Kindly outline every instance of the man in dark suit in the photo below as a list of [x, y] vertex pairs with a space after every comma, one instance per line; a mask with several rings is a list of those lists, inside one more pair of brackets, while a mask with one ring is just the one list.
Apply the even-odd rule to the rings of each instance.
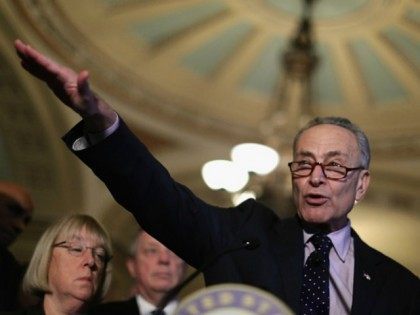
[[[83, 121], [67, 134], [64, 139], [73, 152], [88, 165], [107, 186], [117, 201], [132, 213], [143, 227], [192, 266], [199, 267], [216, 255], [231, 248], [241, 248], [242, 243], [251, 240], [259, 245], [250, 250], [240, 249], [224, 254], [203, 273], [207, 285], [229, 282], [248, 284], [269, 291], [287, 303], [295, 312], [305, 314], [415, 314], [419, 312], [420, 290], [419, 279], [404, 267], [365, 244], [351, 228], [348, 214], [356, 203], [363, 198], [369, 185], [370, 176], [369, 171], [370, 153], [367, 138], [359, 128], [344, 118], [325, 118], [312, 120], [295, 138], [293, 160], [289, 165], [292, 177], [294, 203], [297, 210], [297, 216], [284, 220], [279, 219], [273, 212], [254, 200], [248, 200], [236, 207], [223, 209], [205, 203], [184, 186], [174, 181], [164, 167], [154, 159], [145, 147], [130, 131], [109, 105], [92, 93], [88, 85], [88, 71], [77, 73], [52, 61], [18, 40], [15, 46], [25, 69], [47, 83], [60, 100], [82, 116]], [[103, 139], [98, 141], [98, 131]]]
[[27, 190], [21, 186], [15, 183], [2, 181], [0, 184], [0, 280], [0, 311], [9, 311], [18, 308], [20, 304], [19, 298], [20, 292], [21, 279], [23, 275], [23, 267], [18, 262], [8, 248], [16, 239], [19, 235], [26, 227], [32, 217], [33, 205], [32, 200]]
[[[173, 288], [182, 281], [186, 268], [185, 262], [161, 243], [143, 230], [140, 230], [137, 235], [130, 249], [130, 256], [127, 260], [127, 268], [134, 281], [134, 285], [133, 290], [134, 296], [128, 300], [105, 303], [96, 307], [91, 313], [100, 315], [113, 314], [140, 315], [148, 314], [156, 309], [166, 294]], [[167, 304], [163, 311], [168, 315], [172, 314], [177, 306], [178, 302], [174, 299]]]

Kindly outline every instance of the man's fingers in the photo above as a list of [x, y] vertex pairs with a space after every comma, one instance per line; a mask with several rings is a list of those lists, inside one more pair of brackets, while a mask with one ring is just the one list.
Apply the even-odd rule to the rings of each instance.
[[16, 50], [19, 55], [23, 55], [22, 54], [26, 45], [19, 39], [17, 39], [16, 41], [15, 39], [14, 45]]
[[27, 44], [24, 43], [20, 40], [16, 40], [15, 43], [15, 48], [18, 55], [21, 59], [26, 60], [36, 59], [36, 56], [40, 54], [36, 52], [36, 51]]
[[19, 40], [15, 40], [15, 48], [18, 55], [21, 59], [26, 65], [25, 69], [29, 69], [31, 67], [37, 68], [36, 72], [39, 73], [42, 69], [46, 72], [48, 72], [52, 74], [56, 74], [61, 71], [61, 67], [54, 61], [50, 59], [35, 49]]
[[92, 94], [90, 89], [88, 81], [89, 77], [89, 72], [85, 70], [84, 70], [80, 72], [77, 77], [77, 85], [78, 91], [81, 96], [84, 100], [87, 100], [87, 98], [90, 98]]
[[78, 93], [81, 98], [83, 105], [81, 103], [83, 110], [78, 113], [83, 117], [88, 116], [96, 113], [98, 109], [98, 106], [96, 98], [90, 88], [88, 80], [89, 78], [89, 71], [83, 70], [78, 74], [77, 79], [77, 85]]
[[16, 40], [15, 43], [15, 48], [16, 52], [21, 59], [24, 60], [27, 58], [25, 52], [25, 46], [20, 40]]
[[44, 69], [31, 63], [27, 63], [26, 61], [22, 60], [21, 63], [22, 68], [24, 69], [31, 74], [41, 80], [46, 82], [51, 81], [48, 79], [50, 79], [47, 75], [46, 71]]
[[39, 79], [44, 80], [51, 88], [52, 86], [56, 87], [60, 84], [71, 84], [72, 81], [75, 87], [76, 85], [76, 74], [70, 69], [62, 66], [46, 56], [39, 52], [35, 49], [19, 40], [15, 40], [15, 47], [18, 55], [21, 59], [21, 64], [24, 69]]

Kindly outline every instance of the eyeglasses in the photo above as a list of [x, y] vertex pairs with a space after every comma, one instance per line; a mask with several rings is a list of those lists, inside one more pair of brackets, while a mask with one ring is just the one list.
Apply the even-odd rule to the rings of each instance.
[[288, 163], [288, 165], [293, 176], [298, 177], [306, 177], [311, 175], [315, 167], [319, 165], [321, 168], [325, 177], [329, 179], [342, 179], [346, 177], [350, 171], [357, 170], [361, 170], [366, 168], [361, 166], [353, 168], [346, 167], [334, 162], [325, 165], [319, 162], [297, 161], [293, 161]]
[[81, 257], [86, 251], [88, 249], [92, 250], [92, 254], [96, 263], [100, 266], [104, 265], [105, 264], [111, 260], [112, 256], [109, 256], [104, 248], [100, 247], [89, 247], [79, 242], [72, 242], [65, 241], [54, 244], [53, 247], [59, 247], [67, 249], [68, 253], [73, 256], [77, 257]]

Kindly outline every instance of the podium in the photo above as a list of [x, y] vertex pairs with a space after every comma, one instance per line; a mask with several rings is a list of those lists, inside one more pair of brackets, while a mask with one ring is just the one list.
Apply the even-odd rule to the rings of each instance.
[[219, 284], [201, 289], [193, 293], [182, 300], [174, 314], [177, 315], [292, 315], [293, 313], [286, 304], [273, 295], [260, 289], [248, 285], [238, 284]]

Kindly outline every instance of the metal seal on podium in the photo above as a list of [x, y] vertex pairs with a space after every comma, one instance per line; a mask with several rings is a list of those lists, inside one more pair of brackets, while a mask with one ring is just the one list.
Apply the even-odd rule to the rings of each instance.
[[201, 289], [186, 297], [180, 304], [174, 315], [292, 315], [293, 313], [287, 305], [272, 294], [255, 287], [241, 284], [220, 284]]

